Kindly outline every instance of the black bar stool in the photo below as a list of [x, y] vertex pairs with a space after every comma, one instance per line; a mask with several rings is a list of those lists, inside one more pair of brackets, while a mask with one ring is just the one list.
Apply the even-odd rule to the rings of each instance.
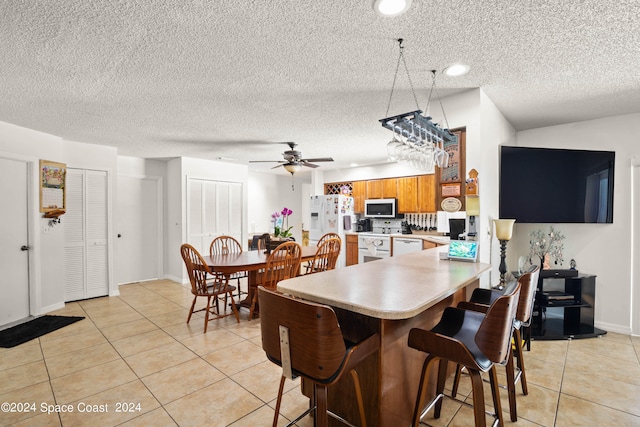
[[[410, 329], [408, 346], [428, 354], [424, 363], [414, 410], [412, 425], [418, 427], [424, 414], [435, 406], [435, 419], [440, 417], [445, 380], [449, 361], [465, 367], [471, 376], [473, 395], [473, 406], [476, 426], [486, 426], [483, 387], [481, 372], [489, 372], [495, 412], [494, 416], [500, 425], [503, 425], [501, 406], [495, 364], [503, 364], [507, 362], [520, 288], [519, 283], [511, 293], [498, 297], [489, 308], [486, 314], [452, 307], [446, 308], [439, 323], [429, 331], [417, 328]], [[438, 361], [440, 362], [437, 379], [436, 396], [427, 406], [423, 404], [430, 368]]]

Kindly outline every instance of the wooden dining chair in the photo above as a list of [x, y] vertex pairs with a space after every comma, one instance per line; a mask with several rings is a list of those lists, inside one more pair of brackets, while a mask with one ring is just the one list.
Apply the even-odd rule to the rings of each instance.
[[271, 237], [269, 233], [263, 233], [257, 240], [257, 250], [263, 252], [269, 249]]
[[269, 360], [283, 368], [275, 409], [273, 427], [277, 427], [285, 380], [301, 377], [313, 385], [313, 394], [311, 398], [309, 409], [286, 426], [292, 426], [308, 414], [314, 411], [314, 425], [320, 427], [328, 426], [328, 416], [344, 421], [327, 409], [327, 388], [341, 380], [344, 374], [350, 374], [354, 385], [361, 426], [366, 427], [366, 418], [358, 374], [355, 369], [360, 363], [379, 349], [380, 341], [378, 334], [373, 334], [358, 343], [350, 343], [344, 339], [335, 311], [331, 307], [289, 296], [258, 286], [258, 291], [261, 314], [261, 328], [262, 346]]
[[[225, 235], [214, 238], [210, 245], [210, 256], [219, 255], [238, 254], [243, 252], [242, 245], [234, 237]], [[240, 299], [242, 294], [247, 292], [241, 292], [241, 279], [248, 278], [248, 271], [241, 271], [224, 276], [229, 280], [237, 280], [237, 291], [238, 299]]]
[[[317, 244], [316, 244], [318, 248], [324, 243], [324, 241], [332, 238], [336, 238], [340, 240], [340, 247], [341, 245], [341, 240], [340, 235], [336, 233], [331, 232], [325, 234], [318, 240]], [[307, 261], [304, 266], [305, 272], [305, 274], [307, 274], [311, 271], [312, 261]]]
[[[517, 422], [516, 384], [520, 380], [523, 394], [527, 396], [528, 390], [523, 353], [523, 342], [521, 330], [530, 326], [533, 310], [534, 301], [540, 270], [539, 266], [533, 266], [529, 271], [521, 275], [517, 281], [521, 288], [518, 300], [512, 336], [512, 350], [509, 355], [506, 365], [506, 378], [510, 409], [510, 418], [512, 422]], [[472, 294], [470, 301], [458, 303], [458, 308], [486, 313], [492, 303], [503, 294], [504, 290], [476, 288]], [[457, 365], [452, 390], [452, 397], [456, 396], [463, 367]], [[514, 357], [516, 362], [514, 366]]]
[[[205, 311], [204, 332], [206, 333], [211, 314], [216, 318], [222, 318], [234, 314], [239, 324], [239, 314], [233, 296], [234, 287], [229, 284], [227, 279], [220, 273], [212, 271], [206, 263], [200, 253], [192, 246], [184, 243], [181, 247], [181, 255], [184, 261], [188, 274], [191, 285], [191, 291], [194, 296], [187, 319], [188, 324], [194, 312]], [[218, 299], [224, 298], [224, 311], [226, 312], [226, 303], [228, 296], [231, 300], [232, 313], [224, 314], [220, 314]], [[194, 310], [198, 297], [206, 297], [207, 301], [205, 309]], [[216, 307], [216, 311], [213, 310], [212, 299]]]
[[[295, 242], [284, 242], [275, 248], [269, 255], [267, 259], [265, 269], [261, 275], [262, 279], [260, 283], [265, 289], [275, 290], [278, 282], [290, 278], [295, 277], [299, 274], [301, 258], [301, 248], [299, 244]], [[251, 302], [249, 320], [253, 318], [256, 305], [258, 301], [258, 293], [255, 291]]]
[[[495, 414], [491, 414], [497, 419], [499, 426], [504, 425], [503, 421], [496, 368], [495, 364], [506, 365], [511, 349], [510, 343], [521, 285], [517, 284], [511, 292], [496, 299], [485, 314], [479, 312], [452, 307], [445, 308], [440, 322], [430, 330], [414, 328], [409, 331], [408, 346], [428, 354], [423, 365], [413, 416], [412, 427], [418, 427], [421, 419], [428, 410], [435, 407], [434, 416], [439, 419], [441, 410], [448, 365], [448, 361], [464, 366], [468, 371], [472, 381], [472, 390], [475, 425], [482, 427], [486, 426], [483, 386], [481, 372], [489, 372]], [[435, 398], [426, 406], [423, 402], [426, 392], [430, 369], [435, 362], [439, 362]]]
[[319, 245], [315, 255], [310, 264], [310, 268], [306, 270], [305, 274], [310, 274], [335, 269], [341, 248], [341, 242], [339, 238], [330, 238], [324, 240], [322, 244]]

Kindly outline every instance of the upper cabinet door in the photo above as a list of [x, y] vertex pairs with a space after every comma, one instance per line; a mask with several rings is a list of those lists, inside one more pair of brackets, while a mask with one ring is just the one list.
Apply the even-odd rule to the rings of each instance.
[[397, 178], [388, 178], [382, 180], [382, 198], [397, 198]]
[[436, 193], [435, 174], [430, 174], [428, 175], [424, 175], [418, 176], [417, 190], [418, 192], [417, 199], [419, 212], [426, 213], [436, 212]]
[[418, 200], [417, 195], [418, 191], [418, 179], [415, 175], [411, 177], [397, 178], [398, 200], [398, 209], [399, 213], [411, 213], [418, 212]]
[[370, 180], [366, 182], [366, 199], [378, 199], [383, 198], [383, 180]]
[[364, 213], [364, 201], [366, 197], [366, 181], [354, 181], [352, 184], [352, 195], [354, 198], [354, 213]]

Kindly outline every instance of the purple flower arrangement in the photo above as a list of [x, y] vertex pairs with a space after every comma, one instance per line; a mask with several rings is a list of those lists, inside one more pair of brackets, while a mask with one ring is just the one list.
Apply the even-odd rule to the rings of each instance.
[[294, 212], [286, 207], [285, 206], [281, 212], [274, 212], [271, 216], [271, 221], [274, 225], [274, 236], [287, 238], [292, 236], [291, 230], [294, 226], [288, 226], [288, 217]]

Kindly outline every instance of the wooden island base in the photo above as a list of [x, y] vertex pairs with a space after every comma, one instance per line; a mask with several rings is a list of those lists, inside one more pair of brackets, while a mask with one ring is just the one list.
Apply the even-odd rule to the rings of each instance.
[[[460, 290], [414, 317], [400, 320], [379, 319], [341, 309], [335, 308], [345, 338], [356, 343], [374, 333], [378, 333], [381, 338], [380, 351], [363, 362], [357, 369], [362, 390], [368, 426], [381, 426], [402, 427], [410, 425], [415, 403], [422, 366], [426, 357], [424, 353], [411, 349], [407, 344], [407, 338], [411, 328], [432, 329], [438, 322], [446, 306], [455, 306], [460, 301], [466, 300], [474, 288], [478, 287], [478, 280], [464, 289]], [[345, 375], [343, 379], [328, 390], [329, 408], [355, 425], [359, 425], [359, 414], [355, 397], [353, 382], [350, 376]], [[435, 395], [435, 376], [437, 372], [433, 369], [429, 395]], [[303, 393], [310, 398], [312, 390], [303, 383]], [[342, 424], [330, 418], [330, 426], [341, 426]]]

